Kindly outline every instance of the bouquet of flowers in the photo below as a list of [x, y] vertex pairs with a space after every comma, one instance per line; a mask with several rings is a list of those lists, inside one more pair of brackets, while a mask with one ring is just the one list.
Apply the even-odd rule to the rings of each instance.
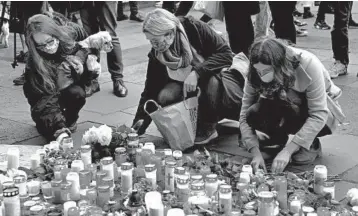
[[102, 125], [98, 127], [92, 127], [83, 134], [82, 141], [82, 145], [91, 145], [92, 151], [92, 162], [99, 162], [102, 158], [110, 156], [114, 158], [115, 149], [119, 147], [124, 147], [126, 143], [127, 139], [127, 135], [132, 132], [131, 128], [126, 127], [128, 126], [123, 125], [117, 128], [113, 129], [106, 125]]

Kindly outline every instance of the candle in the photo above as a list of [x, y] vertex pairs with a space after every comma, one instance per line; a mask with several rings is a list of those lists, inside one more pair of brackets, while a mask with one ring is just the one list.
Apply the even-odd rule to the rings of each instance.
[[251, 175], [253, 175], [253, 170], [251, 165], [243, 165], [242, 170], [242, 172], [247, 172]]
[[169, 191], [173, 192], [175, 191], [174, 180], [174, 172], [176, 164], [176, 162], [174, 161], [168, 161], [166, 162], [165, 177], [165, 190], [171, 190]]
[[53, 150], [51, 149], [55, 150], [59, 150], [60, 145], [59, 142], [55, 141], [51, 141], [49, 145], [50, 150]]
[[70, 192], [70, 196], [71, 200], [78, 201], [80, 198], [80, 187], [79, 174], [76, 172], [69, 172], [67, 175], [66, 180], [72, 184]]
[[151, 182], [152, 189], [155, 190], [157, 186], [157, 181], [156, 176], [157, 178], [156, 174], [157, 170], [155, 164], [147, 164], [149, 165], [145, 165], [145, 176], [148, 181]]
[[77, 172], [77, 173], [83, 170], [84, 170], [84, 164], [82, 160], [74, 160], [71, 164], [71, 171], [73, 172]]
[[249, 184], [250, 182], [250, 174], [247, 172], [242, 172], [240, 173], [240, 177], [239, 181], [240, 183], [244, 183]]
[[76, 202], [72, 201], [68, 201], [66, 202], [65, 202], [63, 206], [64, 208], [64, 216], [68, 216], [68, 210], [73, 207], [76, 207]]
[[40, 163], [43, 163], [44, 161], [44, 159], [46, 155], [46, 150], [44, 149], [39, 149], [36, 151], [36, 155], [37, 153], [40, 157], [40, 161], [41, 159]]
[[7, 158], [8, 162], [7, 167], [9, 169], [18, 169], [19, 165], [19, 161], [20, 153], [19, 148], [15, 147], [12, 147], [8, 149], [7, 154]]
[[80, 211], [79, 207], [72, 207], [68, 209], [68, 216], [80, 216]]
[[220, 185], [219, 190], [219, 205], [222, 213], [223, 211], [226, 216], [229, 216], [232, 210], [232, 190], [230, 185]]
[[28, 192], [29, 196], [37, 196], [40, 192], [40, 181], [36, 180], [32, 180], [28, 182], [27, 183]]
[[107, 176], [112, 178], [113, 180], [115, 176], [114, 175], [114, 168], [113, 164], [114, 162], [112, 157], [106, 157], [102, 159], [101, 160], [101, 170], [105, 171], [107, 174]]
[[206, 176], [205, 186], [205, 190], [208, 197], [212, 197], [214, 195], [218, 188], [219, 182], [218, 183], [218, 178], [217, 174], [210, 174]]
[[295, 197], [295, 199], [291, 201], [290, 206], [290, 210], [292, 214], [300, 213], [301, 209], [301, 201], [297, 199], [299, 198]]
[[314, 169], [314, 192], [320, 195], [323, 195], [323, 184], [327, 179], [328, 172], [326, 166], [322, 165], [316, 165]]
[[59, 180], [61, 180], [62, 179], [61, 174], [61, 170], [65, 168], [64, 167], [63, 165], [55, 165], [54, 168], [54, 179]]
[[19, 188], [19, 195], [22, 196], [26, 196], [27, 194], [27, 185], [26, 181], [25, 176], [21, 175], [19, 176], [15, 176], [13, 180], [14, 180], [15, 186]]
[[182, 176], [178, 176], [177, 181], [176, 195], [179, 202], [180, 202], [184, 203], [188, 201], [190, 194], [189, 181], [189, 177], [185, 175], [180, 175]]
[[169, 209], [167, 213], [167, 216], [185, 216], [185, 214], [183, 210], [178, 208], [171, 208], [173, 209]]
[[155, 146], [153, 142], [146, 142], [143, 147], [142, 149], [147, 149], [151, 150], [152, 154], [155, 154]]
[[84, 165], [84, 167], [86, 167], [91, 164], [92, 164], [92, 158], [91, 153], [92, 155], [92, 150], [90, 145], [84, 145], [82, 146], [81, 147], [81, 159]]
[[177, 166], [181, 167], [183, 165], [183, 161], [182, 159], [183, 155], [182, 151], [178, 150], [174, 150], [176, 151], [173, 151], [173, 156], [176, 161], [177, 165]]
[[63, 139], [62, 144], [62, 148], [65, 152], [71, 150], [73, 147], [73, 141], [71, 137], [66, 137], [64, 138]]
[[36, 170], [40, 165], [41, 161], [40, 155], [36, 154], [32, 154], [30, 158], [31, 162], [31, 168], [32, 170]]
[[161, 193], [160, 193], [156, 191], [150, 191], [145, 194], [145, 203], [148, 213], [149, 211], [149, 207], [153, 205], [153, 203], [157, 203], [158, 202], [162, 203], [162, 197]]
[[3, 199], [4, 204], [5, 208], [5, 212], [3, 211], [2, 210], [3, 215], [8, 216], [20, 216], [21, 210], [20, 200], [19, 196], [19, 192], [18, 188], [14, 187], [16, 188], [9, 188], [4, 190], [3, 193], [4, 198]]
[[68, 181], [66, 179], [68, 173], [71, 172], [71, 169], [67, 168], [63, 168], [61, 171], [61, 177], [63, 182], [64, 182]]
[[333, 199], [334, 201], [335, 197], [335, 186], [334, 182], [327, 182], [327, 181], [323, 183], [323, 193], [325, 194], [329, 194], [331, 195], [331, 199]]
[[162, 204], [156, 204], [149, 207], [149, 216], [164, 216], [164, 205]]
[[53, 203], [56, 204], [61, 204], [61, 184], [62, 180], [58, 179], [54, 180], [52, 180], [51, 183], [52, 191]]
[[288, 208], [287, 193], [287, 179], [283, 176], [277, 176], [275, 179], [274, 184], [274, 188], [276, 192], [277, 190], [277, 200], [279, 203], [279, 207], [282, 209], [286, 209]]
[[133, 184], [133, 164], [126, 162], [127, 163], [123, 163], [121, 167], [121, 185], [122, 193], [127, 193], [132, 190]]

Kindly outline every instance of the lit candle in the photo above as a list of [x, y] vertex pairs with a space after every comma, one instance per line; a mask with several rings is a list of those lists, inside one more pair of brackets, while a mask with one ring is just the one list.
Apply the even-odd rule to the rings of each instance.
[[250, 182], [250, 174], [247, 172], [242, 172], [240, 173], [240, 177], [239, 181], [240, 183], [244, 183], [249, 184]]
[[43, 163], [44, 161], [44, 159], [46, 155], [46, 150], [44, 149], [39, 149], [36, 151], [36, 155], [37, 153], [40, 157], [40, 163]]
[[71, 164], [71, 171], [73, 172], [77, 172], [77, 173], [83, 170], [84, 170], [84, 162], [83, 164], [82, 160], [74, 160]]
[[7, 158], [8, 162], [7, 167], [9, 169], [18, 169], [19, 165], [19, 161], [20, 153], [19, 148], [15, 147], [12, 147], [8, 149], [7, 154]]
[[63, 206], [64, 208], [64, 216], [68, 216], [68, 210], [73, 207], [76, 207], [76, 202], [72, 201], [68, 201], [66, 202], [65, 202]]
[[81, 159], [84, 165], [84, 167], [86, 167], [90, 164], [92, 164], [92, 158], [91, 153], [92, 155], [92, 150], [90, 145], [84, 145], [82, 146], [81, 147]]
[[247, 172], [251, 175], [253, 175], [253, 170], [251, 165], [243, 165], [242, 170], [242, 172]]
[[300, 212], [301, 208], [301, 201], [296, 198], [298, 197], [295, 197], [295, 199], [291, 201], [290, 206], [290, 210], [292, 214], [295, 214]]
[[316, 194], [323, 195], [323, 184], [327, 179], [328, 172], [326, 166], [322, 165], [316, 165], [314, 169], [314, 191]]
[[69, 172], [67, 175], [66, 179], [67, 181], [72, 183], [71, 190], [70, 189], [70, 194], [71, 200], [78, 201], [80, 198], [80, 187], [79, 174], [76, 172]]
[[157, 182], [156, 175], [157, 170], [155, 164], [147, 164], [149, 165], [145, 165], [145, 175], [146, 179], [148, 179], [152, 186], [152, 189], [155, 190], [157, 186]]
[[40, 155], [36, 154], [32, 154], [30, 158], [31, 162], [31, 168], [32, 170], [36, 170], [40, 165], [41, 161]]

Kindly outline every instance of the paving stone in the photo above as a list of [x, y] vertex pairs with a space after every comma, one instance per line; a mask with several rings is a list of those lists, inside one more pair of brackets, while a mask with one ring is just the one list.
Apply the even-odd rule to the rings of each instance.
[[101, 91], [95, 94], [88, 99], [84, 108], [83, 109], [87, 111], [90, 111], [102, 114], [108, 114], [117, 112], [133, 106], [138, 105], [139, 100], [139, 96], [143, 90], [143, 86], [135, 84], [126, 83], [127, 89], [128, 87], [129, 92], [127, 97], [123, 98], [116, 97], [113, 93], [113, 83], [106, 83], [101, 86]]
[[2, 118], [0, 118], [0, 143], [3, 144], [11, 144], [25, 140], [39, 135], [39, 134], [34, 126], [19, 122]]
[[[123, 62], [125, 66], [128, 66], [137, 64], [145, 62], [147, 62], [148, 58], [148, 54], [151, 48], [151, 45], [141, 45], [143, 46], [127, 49], [128, 50], [123, 50], [122, 54], [123, 58]], [[126, 70], [125, 67], [124, 70]]]
[[135, 115], [137, 111], [138, 107], [139, 106], [134, 106], [123, 110], [122, 112], [127, 113], [133, 115]]
[[349, 182], [343, 181], [339, 181], [335, 183], [335, 199], [339, 201], [342, 201], [345, 197], [349, 189], [353, 188], [357, 188], [358, 186], [358, 184], [354, 184]]
[[343, 172], [342, 179], [347, 181], [350, 182], [358, 184], [358, 165], [354, 167], [353, 168], [348, 170], [344, 173]]
[[141, 63], [125, 67], [124, 70], [124, 81], [132, 83], [140, 84], [144, 83], [146, 79], [147, 69], [148, 64], [147, 62], [143, 62]]

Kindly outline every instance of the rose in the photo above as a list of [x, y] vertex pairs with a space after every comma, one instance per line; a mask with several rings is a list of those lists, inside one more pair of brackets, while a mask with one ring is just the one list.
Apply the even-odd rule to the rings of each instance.
[[97, 128], [93, 126], [93, 128], [92, 126], [89, 130], [88, 129], [85, 133], [82, 138], [82, 142], [84, 145], [88, 144], [97, 143], [98, 141], [98, 136], [99, 138], [98, 134], [99, 134], [98, 128]]
[[98, 142], [103, 146], [109, 146], [110, 143], [112, 139], [112, 129], [106, 125], [101, 125], [98, 129]]

